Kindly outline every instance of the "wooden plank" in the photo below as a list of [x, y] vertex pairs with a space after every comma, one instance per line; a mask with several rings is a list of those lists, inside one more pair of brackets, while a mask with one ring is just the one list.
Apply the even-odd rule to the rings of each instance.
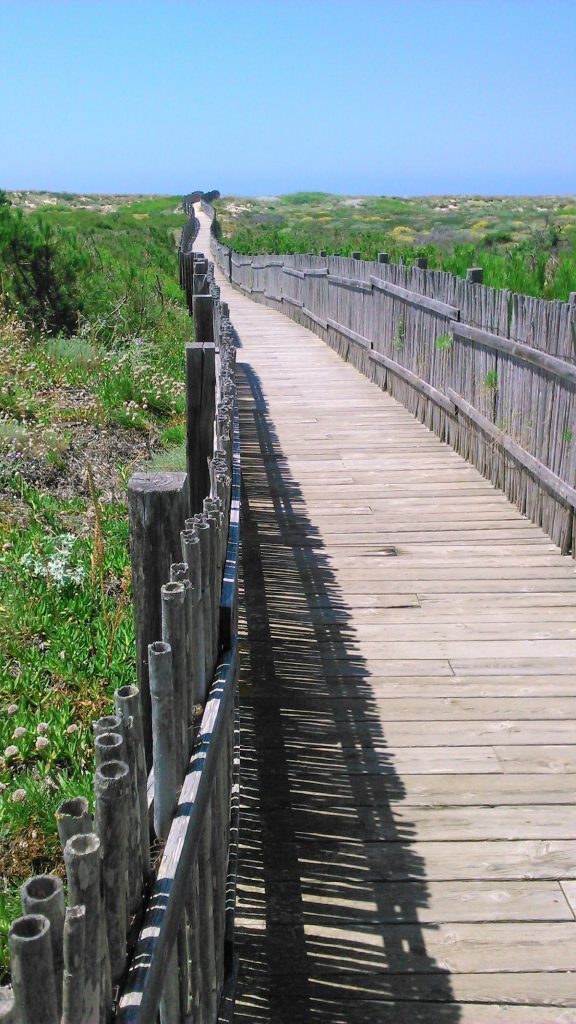
[[283, 273], [287, 275], [302, 279], [305, 277], [304, 272], [296, 269], [292, 267], [288, 267], [284, 266], [283, 269]]
[[335, 275], [329, 272], [327, 279], [329, 284], [346, 288], [355, 291], [371, 293], [372, 291], [372, 284], [363, 280], [355, 278]]
[[454, 403], [441, 392], [402, 365], [379, 352], [371, 351], [369, 355], [370, 360], [385, 367], [397, 376], [406, 381], [417, 390], [425, 395], [451, 415], [456, 414], [456, 409]]
[[328, 326], [328, 321], [318, 316], [309, 309], [304, 306], [302, 306], [304, 314], [310, 318], [316, 324], [326, 330]]
[[464, 339], [505, 353], [516, 359], [529, 363], [572, 384], [576, 383], [576, 366], [546, 352], [517, 341], [459, 322], [449, 324], [454, 337]]
[[390, 941], [385, 943], [378, 929], [358, 924], [352, 935], [343, 927], [319, 923], [304, 923], [305, 947], [290, 962], [279, 955], [282, 929], [291, 927], [279, 925], [268, 931], [269, 970], [276, 974], [291, 974], [308, 964], [308, 968], [323, 974], [342, 966], [351, 944], [356, 952], [356, 969], [363, 972], [385, 970], [401, 974], [429, 974], [433, 966], [456, 974], [572, 971], [576, 969], [576, 921], [561, 921], [534, 922], [530, 926], [530, 942], [526, 942], [526, 924], [513, 922], [491, 922], [490, 929], [475, 923], [441, 923], [425, 930], [426, 940], [418, 926], [406, 924], [390, 926]]
[[457, 322], [460, 316], [460, 310], [453, 306], [422, 294], [411, 291], [371, 275], [369, 280], [375, 289], [423, 310], [429, 311]]
[[[340, 842], [344, 839], [359, 842], [403, 842], [408, 834], [417, 835], [420, 842], [438, 842], [534, 840], [571, 840], [575, 833], [576, 810], [566, 805], [522, 805], [455, 807], [425, 807], [396, 805], [392, 817], [362, 804], [354, 815], [349, 807], [312, 808], [307, 805], [303, 808], [291, 806], [291, 833], [296, 841]], [[283, 809], [266, 808], [266, 828], [273, 833], [282, 828]]]
[[[504, 921], [574, 921], [573, 913], [559, 883], [548, 881], [509, 881], [501, 883], [470, 881], [432, 882], [427, 885], [426, 901], [422, 900], [421, 881], [397, 882], [375, 882], [368, 886], [359, 880], [348, 882], [341, 892], [330, 886], [319, 886], [312, 883], [281, 882], [276, 884], [269, 905], [269, 921], [273, 924], [297, 923], [331, 918], [352, 924], [369, 923], [374, 925], [424, 922], [429, 923]], [[239, 911], [238, 927], [243, 925], [242, 910], [252, 902], [256, 907], [265, 895], [264, 886], [242, 886], [239, 895], [243, 905]], [[576, 995], [576, 978], [573, 989]]]

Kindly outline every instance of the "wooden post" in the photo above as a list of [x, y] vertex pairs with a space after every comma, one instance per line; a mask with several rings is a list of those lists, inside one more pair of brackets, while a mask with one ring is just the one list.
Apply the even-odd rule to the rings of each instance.
[[568, 298], [568, 303], [571, 305], [576, 305], [576, 291], [571, 291]]
[[63, 946], [64, 969], [63, 974], [63, 1008], [61, 1024], [90, 1024], [89, 1020], [83, 1015], [83, 1009], [85, 989], [85, 954], [86, 908], [83, 904], [66, 908], [64, 927]]
[[50, 931], [52, 950], [57, 1007], [60, 1015], [61, 1010], [63, 967], [63, 938], [65, 907], [62, 880], [56, 876], [45, 874], [28, 879], [20, 888], [22, 910], [25, 915], [34, 914], [42, 914], [50, 923]]
[[387, 264], [390, 262], [389, 257], [389, 253], [385, 252], [379, 252], [377, 255], [377, 262], [383, 264]]
[[214, 343], [213, 314], [214, 298], [210, 295], [201, 294], [193, 296], [193, 305], [196, 343]]
[[187, 406], [186, 416], [187, 444], [187, 464], [190, 493], [190, 508], [192, 513], [201, 512], [203, 499], [209, 492], [210, 484], [208, 461], [213, 451], [213, 435], [215, 411], [215, 346], [211, 344], [187, 344], [186, 349], [186, 384]]
[[415, 265], [417, 268], [425, 270], [428, 269], [428, 261], [427, 257], [417, 257], [415, 261]]
[[483, 276], [484, 272], [482, 267], [478, 267], [467, 268], [466, 276], [466, 280], [471, 283], [483, 283]]
[[59, 806], [55, 814], [59, 837], [63, 850], [69, 839], [76, 835], [93, 833], [93, 825], [90, 813], [88, 800], [82, 796], [66, 799]]
[[361, 255], [360, 251], [353, 251], [350, 258], [355, 260], [359, 260], [361, 259]]
[[85, 953], [84, 968], [85, 982], [83, 1016], [91, 1024], [96, 1024], [100, 1019], [100, 994], [105, 944], [104, 943], [103, 912], [101, 889], [101, 844], [97, 834], [93, 834], [73, 836], [67, 843], [64, 852], [68, 885], [69, 903], [73, 905], [84, 905], [86, 909], [85, 918]]
[[141, 702], [144, 743], [148, 771], [152, 763], [152, 741], [151, 710], [147, 656], [149, 645], [161, 635], [161, 611], [160, 590], [164, 582], [169, 579], [170, 565], [180, 557], [180, 531], [185, 520], [189, 515], [189, 488], [186, 473], [140, 473], [132, 477], [128, 486], [128, 502], [136, 639], [137, 671]]
[[50, 930], [51, 926], [49, 920], [41, 914], [32, 914], [16, 919], [11, 925], [9, 931], [9, 944], [14, 994], [19, 1024], [59, 1024]]
[[323, 249], [319, 251], [319, 256], [325, 258], [327, 257], [327, 250]]
[[162, 612], [162, 640], [171, 647], [174, 703], [174, 721], [176, 752], [178, 771], [177, 778], [180, 778], [180, 766], [184, 772], [188, 760], [187, 739], [188, 709], [187, 674], [187, 652], [186, 648], [187, 630], [185, 603], [186, 590], [183, 583], [170, 582], [161, 587]]
[[177, 760], [175, 738], [173, 676], [172, 669], [172, 652], [169, 644], [160, 641], [149, 645], [150, 689], [152, 700], [154, 797], [154, 825], [157, 838], [163, 841], [168, 835], [178, 795], [177, 772]]
[[97, 767], [94, 780], [95, 796], [95, 824], [102, 851], [103, 883], [105, 915], [112, 983], [117, 983], [122, 975], [126, 960], [126, 946], [127, 851], [128, 795], [129, 769], [125, 762], [111, 760]]
[[134, 685], [128, 685], [117, 690], [115, 694], [116, 713], [122, 718], [127, 746], [128, 762], [132, 772], [132, 758], [135, 764], [135, 776], [133, 784], [137, 790], [132, 799], [136, 805], [130, 820], [137, 822], [138, 841], [140, 845], [140, 859], [142, 875], [146, 881], [150, 873], [150, 836], [147, 795], [147, 778], [142, 726], [141, 704], [138, 688]]

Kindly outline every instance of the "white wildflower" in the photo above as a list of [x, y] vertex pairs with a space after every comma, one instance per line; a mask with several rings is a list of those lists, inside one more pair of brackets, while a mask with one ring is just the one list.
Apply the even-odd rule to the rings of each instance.
[[23, 737], [26, 733], [26, 729], [23, 727], [17, 727], [14, 731], [12, 735], [13, 740], [14, 739], [19, 739]]
[[39, 722], [36, 730], [39, 735], [41, 735], [47, 732], [49, 728], [48, 723], [44, 722]]
[[47, 747], [50, 741], [45, 737], [39, 737], [36, 741], [35, 745], [37, 750], [41, 750]]
[[10, 745], [4, 750], [4, 755], [7, 759], [17, 755], [19, 753], [18, 748], [14, 745]]
[[12, 801], [16, 803], [25, 800], [27, 795], [24, 789], [20, 788], [15, 790], [12, 795]]

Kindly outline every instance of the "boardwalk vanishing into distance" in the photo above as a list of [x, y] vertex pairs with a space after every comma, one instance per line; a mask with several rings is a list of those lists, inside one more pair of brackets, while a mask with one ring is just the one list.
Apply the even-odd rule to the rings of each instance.
[[[238, 1024], [355, 1024], [369, 1020], [377, 1024], [574, 1024], [576, 1017], [576, 565], [469, 464], [307, 329], [236, 292], [217, 271], [217, 278], [237, 332], [243, 475], [243, 529], [242, 813], [237, 945], [240, 963], [236, 1018]], [[197, 250], [210, 252], [208, 217], [201, 213]]]

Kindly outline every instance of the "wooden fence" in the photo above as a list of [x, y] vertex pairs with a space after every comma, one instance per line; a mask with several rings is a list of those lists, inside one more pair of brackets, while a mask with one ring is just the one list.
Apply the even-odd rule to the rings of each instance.
[[[212, 247], [217, 263], [228, 279], [254, 300], [279, 310], [318, 334], [343, 357], [384, 388], [502, 489], [527, 517], [542, 526], [564, 553], [576, 553], [576, 308], [572, 292], [569, 303], [542, 300], [484, 286], [475, 267], [469, 271], [467, 281], [444, 272], [389, 264], [384, 253], [376, 263], [350, 258], [305, 255], [241, 256], [220, 243], [213, 231]], [[213, 208], [204, 203], [204, 211], [213, 216]]]
[[[96, 762], [94, 819], [84, 797], [64, 801], [56, 814], [67, 875], [67, 908], [62, 880], [49, 874], [29, 879], [21, 889], [23, 916], [12, 923], [9, 934], [13, 987], [0, 989], [0, 1020], [6, 1024], [104, 1024], [213, 1024], [230, 1018], [234, 991], [233, 929], [238, 818], [237, 607], [240, 483], [240, 448], [235, 382], [235, 347], [230, 323], [210, 266], [201, 256], [203, 291], [191, 304], [198, 317], [195, 343], [187, 346], [187, 473], [134, 474], [128, 490], [136, 633], [138, 683], [115, 691], [115, 712], [94, 724]], [[181, 241], [180, 262], [188, 260], [195, 229], [192, 214]]]

